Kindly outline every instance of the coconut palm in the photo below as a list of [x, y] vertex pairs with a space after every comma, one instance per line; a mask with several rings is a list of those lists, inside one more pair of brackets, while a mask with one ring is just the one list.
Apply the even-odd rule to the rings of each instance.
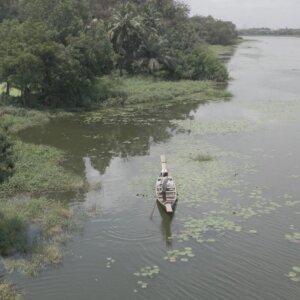
[[157, 35], [153, 34], [146, 38], [140, 46], [138, 50], [138, 59], [135, 65], [143, 72], [151, 73], [152, 75], [156, 71], [161, 69], [172, 70], [174, 69], [174, 59], [172, 54], [168, 46], [168, 41]]
[[134, 60], [136, 52], [140, 45], [143, 39], [143, 36], [146, 31], [143, 20], [143, 17], [137, 13], [137, 9], [132, 3], [128, 2], [128, 3], [120, 5], [115, 11], [111, 18], [109, 26], [109, 35], [115, 51], [118, 55], [118, 66], [122, 74], [123, 68], [130, 72], [132, 68], [132, 64]]

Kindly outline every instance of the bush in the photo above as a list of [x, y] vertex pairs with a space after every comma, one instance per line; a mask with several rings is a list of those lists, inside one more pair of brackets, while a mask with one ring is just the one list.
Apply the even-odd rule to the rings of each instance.
[[13, 158], [13, 154], [12, 150], [13, 148], [13, 144], [9, 141], [5, 132], [6, 131], [0, 129], [0, 183], [1, 183], [11, 175], [12, 175], [14, 168]]
[[111, 76], [105, 76], [101, 78], [98, 78], [97, 87], [97, 97], [98, 101], [102, 102], [107, 100], [111, 100], [112, 98], [117, 99], [119, 99], [122, 104], [126, 101], [128, 94], [124, 91], [123, 82], [120, 78], [118, 78]]
[[5, 210], [0, 210], [0, 255], [5, 256], [10, 254], [15, 251], [21, 252], [25, 251], [27, 247], [26, 226], [22, 219], [18, 217], [17, 213], [10, 213]]
[[205, 48], [197, 48], [188, 53], [180, 52], [177, 53], [177, 63], [175, 73], [176, 80], [177, 79], [206, 80], [214, 80], [220, 82], [228, 80], [228, 73], [226, 68], [216, 56], [209, 49]]

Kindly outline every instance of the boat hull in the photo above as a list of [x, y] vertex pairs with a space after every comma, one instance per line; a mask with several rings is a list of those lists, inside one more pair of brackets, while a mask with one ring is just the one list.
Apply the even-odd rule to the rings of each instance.
[[167, 214], [173, 214], [175, 211], [177, 202], [177, 198], [174, 202], [170, 203], [167, 204], [163, 203], [157, 199], [157, 203], [162, 207]]

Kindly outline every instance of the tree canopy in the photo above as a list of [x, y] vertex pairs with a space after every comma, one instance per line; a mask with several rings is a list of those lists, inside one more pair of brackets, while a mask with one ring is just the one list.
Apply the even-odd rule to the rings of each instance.
[[237, 35], [234, 24], [213, 19], [212, 17], [189, 17], [189, 7], [181, 2], [173, 0], [134, 0], [130, 1], [114, 0], [107, 1], [101, 0], [22, 0], [3, 0], [1, 4], [0, 25], [0, 82], [6, 83], [8, 95], [10, 88], [20, 89], [24, 106], [40, 105], [63, 106], [68, 104], [77, 106], [98, 99], [96, 84], [99, 77], [117, 70], [122, 74], [149, 74], [171, 79], [186, 78], [196, 80], [203, 79], [226, 80], [228, 75], [218, 58], [209, 53], [206, 43], [227, 45], [233, 43]]

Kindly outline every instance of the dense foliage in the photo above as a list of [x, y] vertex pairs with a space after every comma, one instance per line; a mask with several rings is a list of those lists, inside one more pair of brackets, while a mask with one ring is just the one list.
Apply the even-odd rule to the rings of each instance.
[[228, 78], [227, 72], [219, 60], [210, 53], [204, 43], [231, 45], [237, 36], [234, 24], [207, 17], [189, 17], [189, 8], [184, 4], [174, 0], [134, 0], [130, 1], [112, 0], [108, 1], [100, 0], [37, 0], [9, 1], [3, 0], [1, 13], [0, 34], [0, 82], [5, 83], [7, 95], [13, 87], [19, 90], [24, 106], [44, 105], [53, 107], [70, 105], [75, 106], [87, 105], [96, 100], [103, 100], [99, 77], [119, 69], [119, 74], [149, 74], [170, 79], [210, 79], [223, 81]]
[[224, 81], [228, 79], [228, 74], [225, 66], [219, 62], [218, 58], [210, 51], [204, 48], [198, 48], [184, 54], [180, 52], [177, 58], [177, 64], [175, 74], [177, 78], [189, 79], [196, 80], [198, 79], [203, 80], [207, 79], [210, 80], [220, 81]]
[[204, 40], [210, 44], [230, 45], [234, 43], [238, 36], [237, 34], [236, 27], [232, 22], [226, 22], [219, 20], [217, 20], [210, 16], [206, 17], [199, 16], [195, 16], [191, 18], [191, 19], [194, 26], [199, 36], [201, 36]]
[[239, 30], [239, 34], [242, 35], [268, 35], [281, 36], [300, 36], [300, 29], [288, 28], [275, 29], [265, 28], [248, 28], [250, 29], [245, 29]]

